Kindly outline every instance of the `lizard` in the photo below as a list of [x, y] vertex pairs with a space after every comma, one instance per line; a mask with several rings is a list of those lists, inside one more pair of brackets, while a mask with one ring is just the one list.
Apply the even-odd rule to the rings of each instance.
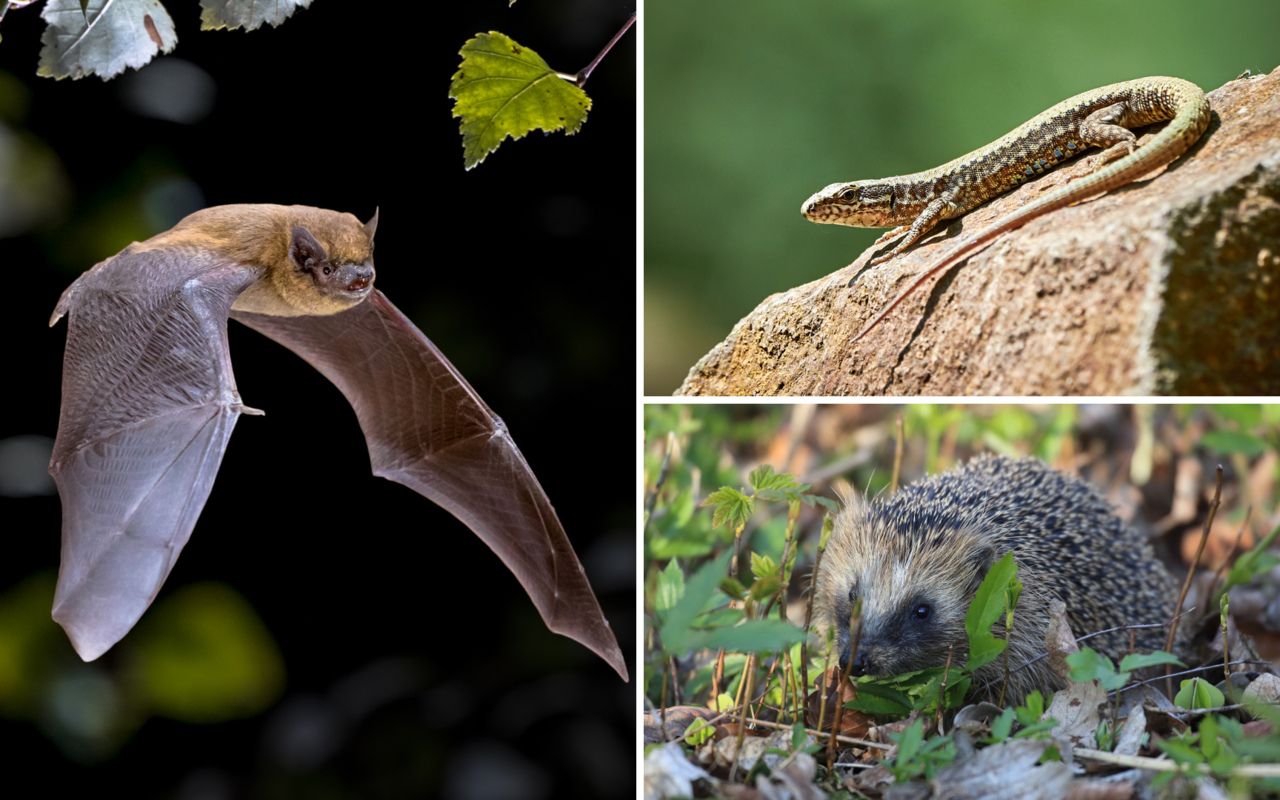
[[[1190, 81], [1169, 77], [1149, 77], [1104, 86], [1061, 102], [992, 143], [931, 170], [897, 177], [830, 184], [810, 197], [802, 206], [802, 215], [815, 222], [864, 227], [894, 227], [875, 242], [872, 247], [906, 234], [892, 250], [869, 261], [868, 267], [883, 263], [915, 243], [940, 221], [955, 218], [998, 195], [1011, 190], [1092, 146], [1106, 148], [1094, 172], [1055, 190], [961, 240], [938, 261], [921, 272], [850, 341], [859, 341], [929, 277], [943, 272], [987, 245], [996, 237], [1042, 215], [1128, 183], [1178, 158], [1200, 138], [1210, 122], [1210, 106], [1202, 90]], [[1171, 123], [1139, 148], [1131, 129], [1170, 119]]]

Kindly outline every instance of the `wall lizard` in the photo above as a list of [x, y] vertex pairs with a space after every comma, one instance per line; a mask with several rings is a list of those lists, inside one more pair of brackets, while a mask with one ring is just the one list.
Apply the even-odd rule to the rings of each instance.
[[[955, 218], [1092, 146], [1107, 148], [1096, 171], [1049, 193], [982, 230], [961, 239], [945, 256], [919, 274], [851, 340], [856, 343], [926, 280], [980, 250], [1000, 234], [1019, 227], [1038, 216], [1126, 184], [1180, 156], [1200, 138], [1210, 122], [1210, 105], [1199, 87], [1187, 81], [1169, 77], [1148, 77], [1098, 88], [1063, 101], [994, 142], [932, 170], [898, 177], [831, 184], [811, 197], [802, 205], [802, 214], [811, 221], [860, 227], [894, 227], [875, 242], [873, 246], [907, 234], [891, 251], [869, 261], [868, 267], [885, 262], [917, 241], [941, 220]], [[1173, 121], [1139, 149], [1130, 129], [1169, 119]]]

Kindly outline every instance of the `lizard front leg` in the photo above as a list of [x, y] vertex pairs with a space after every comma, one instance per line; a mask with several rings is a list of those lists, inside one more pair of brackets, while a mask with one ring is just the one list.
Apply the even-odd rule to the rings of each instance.
[[905, 225], [894, 228], [882, 235], [873, 243], [872, 247], [877, 246], [909, 230], [911, 226]]
[[[889, 252], [873, 259], [868, 262], [868, 266], [873, 266], [884, 262], [897, 255], [920, 239], [925, 234], [931, 230], [941, 218], [942, 212], [952, 201], [955, 195], [955, 191], [949, 191], [932, 201], [924, 208], [908, 229], [905, 238]], [[877, 242], [885, 241], [891, 235], [901, 232], [907, 226], [903, 226], [882, 237]]]

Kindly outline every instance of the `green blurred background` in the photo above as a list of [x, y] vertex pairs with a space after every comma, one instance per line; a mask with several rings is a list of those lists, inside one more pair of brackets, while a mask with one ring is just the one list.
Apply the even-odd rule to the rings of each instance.
[[1209, 92], [1246, 71], [1268, 72], [1280, 62], [1280, 3], [1275, 0], [1142, 0], [1124, 3], [1089, 0], [1069, 4], [982, 0], [959, 3], [817, 0], [790, 3], [652, 0], [646, 4], [644, 195], [644, 394], [671, 394], [694, 363], [767, 296], [815, 280], [849, 264], [884, 231], [808, 223], [798, 210], [810, 194], [833, 182], [884, 177], [928, 169], [990, 142], [1061, 100], [1105, 84], [1151, 75], [1182, 76]]

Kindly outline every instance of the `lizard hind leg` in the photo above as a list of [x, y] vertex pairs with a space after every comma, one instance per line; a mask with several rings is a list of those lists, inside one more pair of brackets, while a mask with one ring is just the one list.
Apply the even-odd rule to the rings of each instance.
[[1132, 115], [1124, 102], [1118, 102], [1093, 112], [1080, 124], [1079, 135], [1085, 144], [1098, 147], [1104, 150], [1094, 168], [1100, 167], [1121, 156], [1132, 153], [1136, 148], [1137, 136], [1124, 125], [1133, 123]]

